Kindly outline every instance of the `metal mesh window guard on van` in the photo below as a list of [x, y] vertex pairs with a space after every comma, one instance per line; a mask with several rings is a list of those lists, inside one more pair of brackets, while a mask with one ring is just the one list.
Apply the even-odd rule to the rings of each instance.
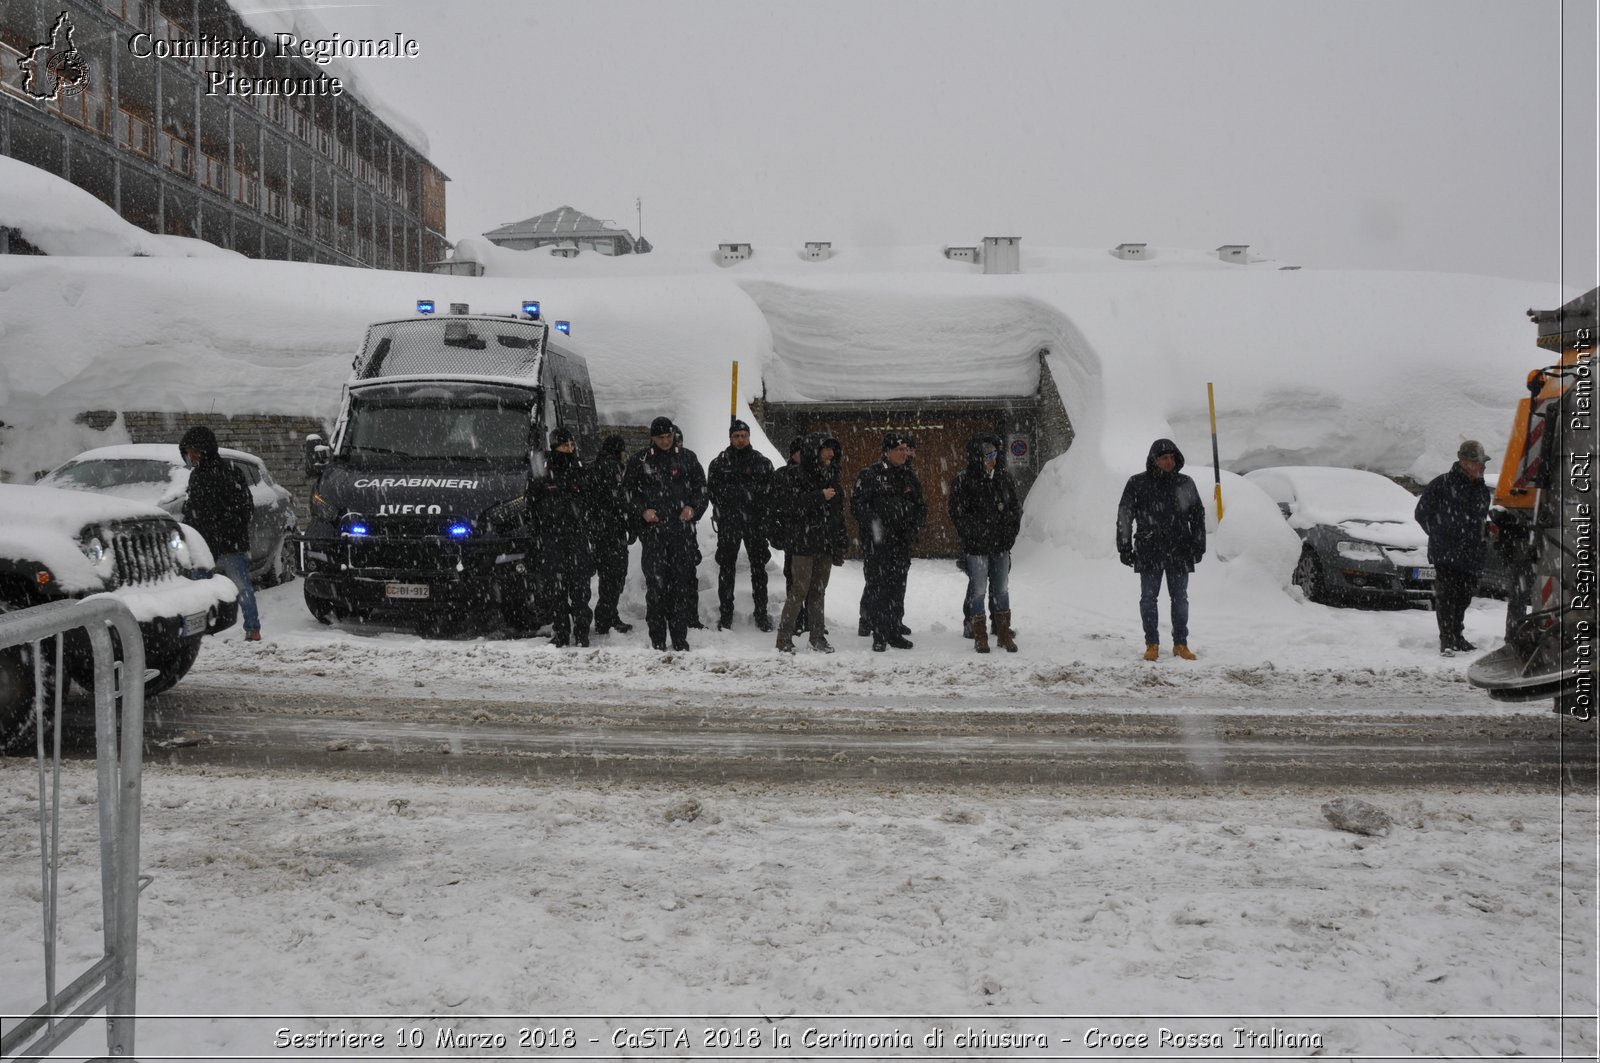
[[353, 367], [357, 379], [439, 373], [446, 374], [536, 378], [546, 338], [546, 326], [540, 321], [453, 316], [381, 323], [370, 327], [361, 353], [357, 357]]

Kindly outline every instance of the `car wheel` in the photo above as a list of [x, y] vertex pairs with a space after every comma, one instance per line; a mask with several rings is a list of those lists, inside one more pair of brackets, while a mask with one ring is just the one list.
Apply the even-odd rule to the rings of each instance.
[[1326, 603], [1329, 599], [1324, 568], [1322, 563], [1310, 547], [1304, 549], [1292, 577], [1292, 582], [1301, 587], [1307, 599], [1317, 603]]
[[319, 623], [330, 626], [334, 618], [343, 619], [346, 615], [345, 611], [334, 605], [331, 601], [313, 596], [308, 585], [303, 590], [303, 599], [308, 610]]

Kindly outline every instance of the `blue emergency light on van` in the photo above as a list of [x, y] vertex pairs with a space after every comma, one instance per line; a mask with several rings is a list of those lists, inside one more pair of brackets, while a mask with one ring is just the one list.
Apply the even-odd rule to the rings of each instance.
[[429, 299], [417, 300], [416, 307], [418, 314], [433, 314], [436, 308], [434, 300]]
[[347, 534], [354, 536], [363, 536], [367, 535], [369, 531], [369, 527], [363, 518], [346, 518], [344, 529]]
[[555, 322], [555, 329], [564, 334], [570, 334], [571, 330], [570, 322], [565, 320], [559, 320]]
[[535, 300], [525, 300], [522, 304], [522, 312], [533, 320], [539, 320], [541, 312], [541, 307], [539, 302]]
[[450, 524], [447, 528], [448, 535], [453, 538], [463, 538], [471, 535], [471, 526], [462, 522], [456, 522]]

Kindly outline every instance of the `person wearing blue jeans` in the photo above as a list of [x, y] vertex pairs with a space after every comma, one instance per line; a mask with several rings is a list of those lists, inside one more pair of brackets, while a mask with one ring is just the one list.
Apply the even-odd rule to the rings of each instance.
[[1021, 509], [1013, 477], [1004, 467], [1003, 441], [997, 434], [979, 433], [967, 443], [967, 465], [954, 476], [948, 496], [948, 511], [961, 543], [962, 566], [969, 579], [964, 609], [977, 653], [990, 653], [985, 609], [992, 608], [997, 640], [1007, 652], [1017, 652], [1011, 617], [1009, 590], [1010, 552], [1020, 531]]
[[1158, 439], [1151, 446], [1144, 471], [1129, 478], [1119, 502], [1116, 524], [1116, 543], [1120, 561], [1139, 573], [1141, 588], [1139, 608], [1145, 642], [1144, 660], [1157, 661], [1160, 652], [1158, 600], [1162, 581], [1166, 582], [1170, 604], [1174, 656], [1188, 660], [1196, 659], [1189, 647], [1187, 582], [1189, 574], [1204, 555], [1206, 543], [1204, 506], [1193, 480], [1181, 472], [1185, 459], [1173, 440]]
[[1180, 650], [1187, 650], [1189, 605], [1187, 594], [1189, 571], [1187, 564], [1175, 564], [1139, 570], [1141, 592], [1139, 608], [1146, 646], [1159, 645], [1159, 598], [1162, 582], [1166, 582], [1170, 606], [1171, 629], [1175, 655], [1184, 656]]
[[187, 431], [179, 442], [180, 452], [191, 469], [183, 510], [184, 520], [199, 532], [211, 550], [217, 566], [238, 588], [247, 641], [261, 641], [260, 624], [249, 562], [249, 526], [253, 505], [249, 489], [240, 473], [221, 458], [217, 439], [210, 428], [198, 426]]
[[247, 640], [260, 641], [260, 621], [255, 592], [250, 573], [250, 560], [247, 552], [236, 552], [215, 557], [217, 568], [235, 584], [239, 592], [239, 603]]

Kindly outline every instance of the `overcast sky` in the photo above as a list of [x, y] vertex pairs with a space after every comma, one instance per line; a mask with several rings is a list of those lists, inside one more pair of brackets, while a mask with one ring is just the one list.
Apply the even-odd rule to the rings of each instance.
[[985, 235], [1020, 235], [1025, 245], [1107, 247], [1126, 241], [1195, 248], [1247, 242], [1254, 253], [1308, 266], [1456, 271], [1595, 285], [1595, 17], [1593, 0], [580, 0], [386, 0], [356, 7], [305, 0], [329, 30], [362, 37], [400, 31], [420, 41], [419, 60], [353, 60], [360, 79], [427, 130], [435, 162], [449, 175], [448, 235], [455, 240], [565, 204], [638, 230], [635, 197], [643, 197], [643, 233], [659, 247], [706, 247], [734, 239], [767, 246], [973, 243]]

